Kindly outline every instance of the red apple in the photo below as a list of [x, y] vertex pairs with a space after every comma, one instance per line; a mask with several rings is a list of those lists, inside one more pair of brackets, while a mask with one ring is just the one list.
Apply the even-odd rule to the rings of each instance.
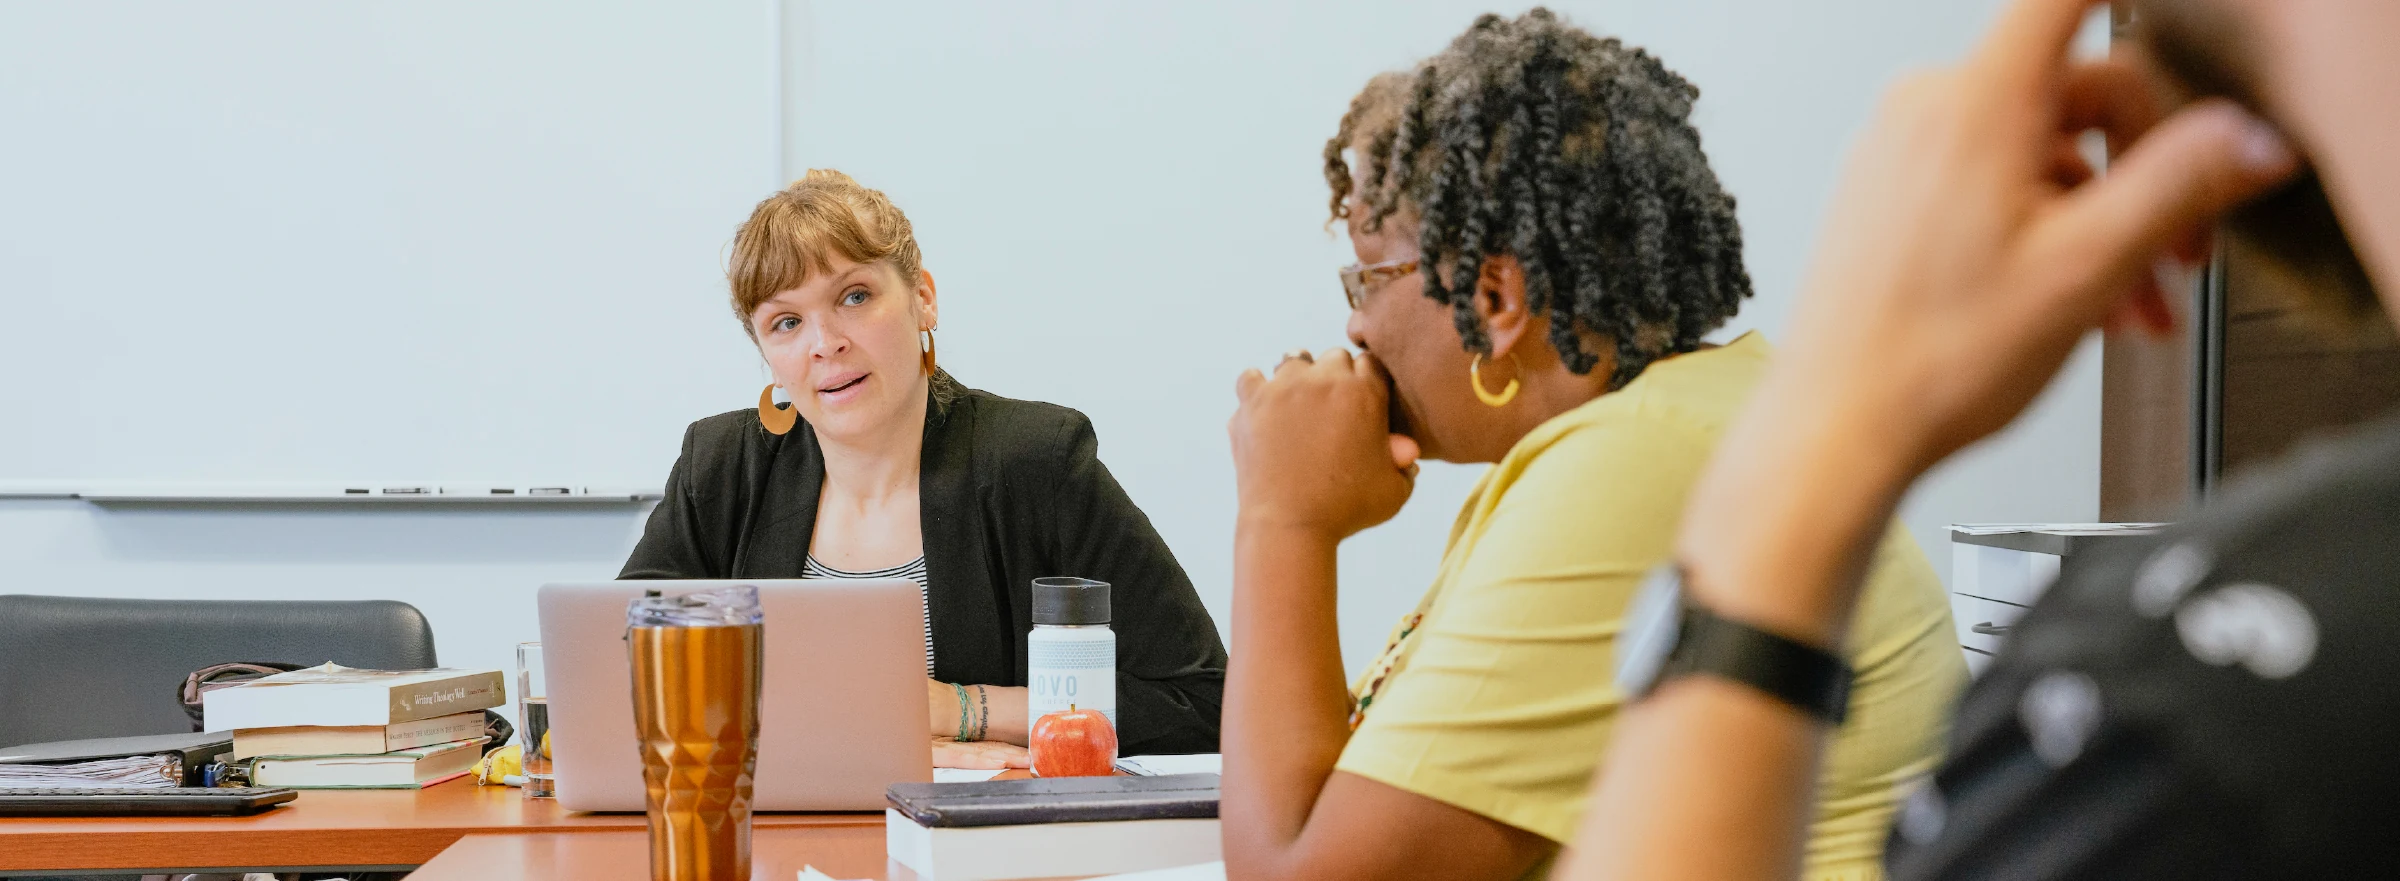
[[1113, 774], [1118, 746], [1117, 736], [1109, 719], [1099, 711], [1079, 709], [1071, 704], [1069, 710], [1043, 715], [1032, 727], [1030, 741], [1032, 772], [1040, 777], [1107, 776]]

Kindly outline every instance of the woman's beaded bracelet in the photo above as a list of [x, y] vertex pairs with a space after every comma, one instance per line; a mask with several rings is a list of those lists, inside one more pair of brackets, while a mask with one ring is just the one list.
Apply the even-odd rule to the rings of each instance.
[[957, 734], [955, 740], [959, 742], [968, 742], [973, 739], [970, 735], [970, 707], [968, 703], [965, 686], [953, 682], [951, 686], [954, 690], [959, 706], [959, 717]]

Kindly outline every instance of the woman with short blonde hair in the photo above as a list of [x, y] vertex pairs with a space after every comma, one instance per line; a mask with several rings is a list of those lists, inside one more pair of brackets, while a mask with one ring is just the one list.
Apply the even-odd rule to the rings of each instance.
[[1212, 621], [1168, 547], [1098, 459], [1091, 421], [1073, 409], [967, 389], [941, 367], [933, 338], [938, 322], [936, 288], [905, 214], [886, 196], [837, 171], [821, 169], [761, 202], [737, 232], [728, 274], [733, 310], [775, 378], [755, 406], [693, 422], [659, 503], [621, 578], [912, 578], [925, 590], [929, 717], [938, 766], [1024, 766], [1027, 734], [1026, 664], [1033, 578], [1077, 575], [1110, 583], [1117, 644], [1117, 723], [1126, 754], [1215, 751], [1225, 654]]

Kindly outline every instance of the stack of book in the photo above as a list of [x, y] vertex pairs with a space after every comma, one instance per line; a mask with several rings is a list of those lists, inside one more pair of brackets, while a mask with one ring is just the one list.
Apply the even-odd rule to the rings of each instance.
[[301, 788], [423, 788], [470, 772], [486, 741], [483, 710], [504, 703], [504, 680], [500, 670], [439, 669], [410, 671], [362, 670], [327, 664], [210, 691], [203, 695], [205, 727], [211, 731], [232, 731], [234, 764], [247, 765], [253, 786]]
[[890, 859], [912, 870], [921, 881], [989, 881], [993, 879], [1076, 877], [1192, 866], [1221, 860], [1218, 774], [1196, 773], [1159, 776], [1068, 777], [943, 783], [898, 783], [887, 787], [886, 852]]

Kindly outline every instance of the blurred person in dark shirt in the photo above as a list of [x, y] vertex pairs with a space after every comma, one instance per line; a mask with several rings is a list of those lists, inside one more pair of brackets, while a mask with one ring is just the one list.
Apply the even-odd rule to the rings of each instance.
[[[2329, 326], [2395, 320], [2400, 258], [2400, 4], [2382, 0], [2137, 0], [2136, 51], [2104, 63], [2070, 61], [2065, 48], [2091, 2], [2019, 0], [1970, 59], [1897, 87], [1861, 146], [1829, 222], [1785, 358], [1724, 446], [1687, 510], [1677, 560], [1692, 605], [1810, 646], [1838, 646], [1873, 526], [1928, 467], [2007, 424], [2038, 393], [2087, 330], [2170, 323], [2161, 292], [2209, 250], [2209, 228], [2294, 277]], [[2382, 682], [2400, 654], [2400, 420], [2384, 419], [2247, 476], [2209, 507], [2146, 543], [2077, 560], [2017, 627], [2001, 657], [1962, 701], [1947, 765], [1903, 807], [1887, 863], [1893, 878], [2314, 878], [2382, 876], [2400, 863], [2400, 764], [2382, 746], [2400, 720], [2400, 688]], [[1697, 674], [1663, 682], [1626, 714], [1565, 875], [1576, 878], [1789, 878], [1826, 724], [1760, 690]], [[2119, 154], [2097, 178], [2074, 154], [2074, 136], [2097, 127]]]

